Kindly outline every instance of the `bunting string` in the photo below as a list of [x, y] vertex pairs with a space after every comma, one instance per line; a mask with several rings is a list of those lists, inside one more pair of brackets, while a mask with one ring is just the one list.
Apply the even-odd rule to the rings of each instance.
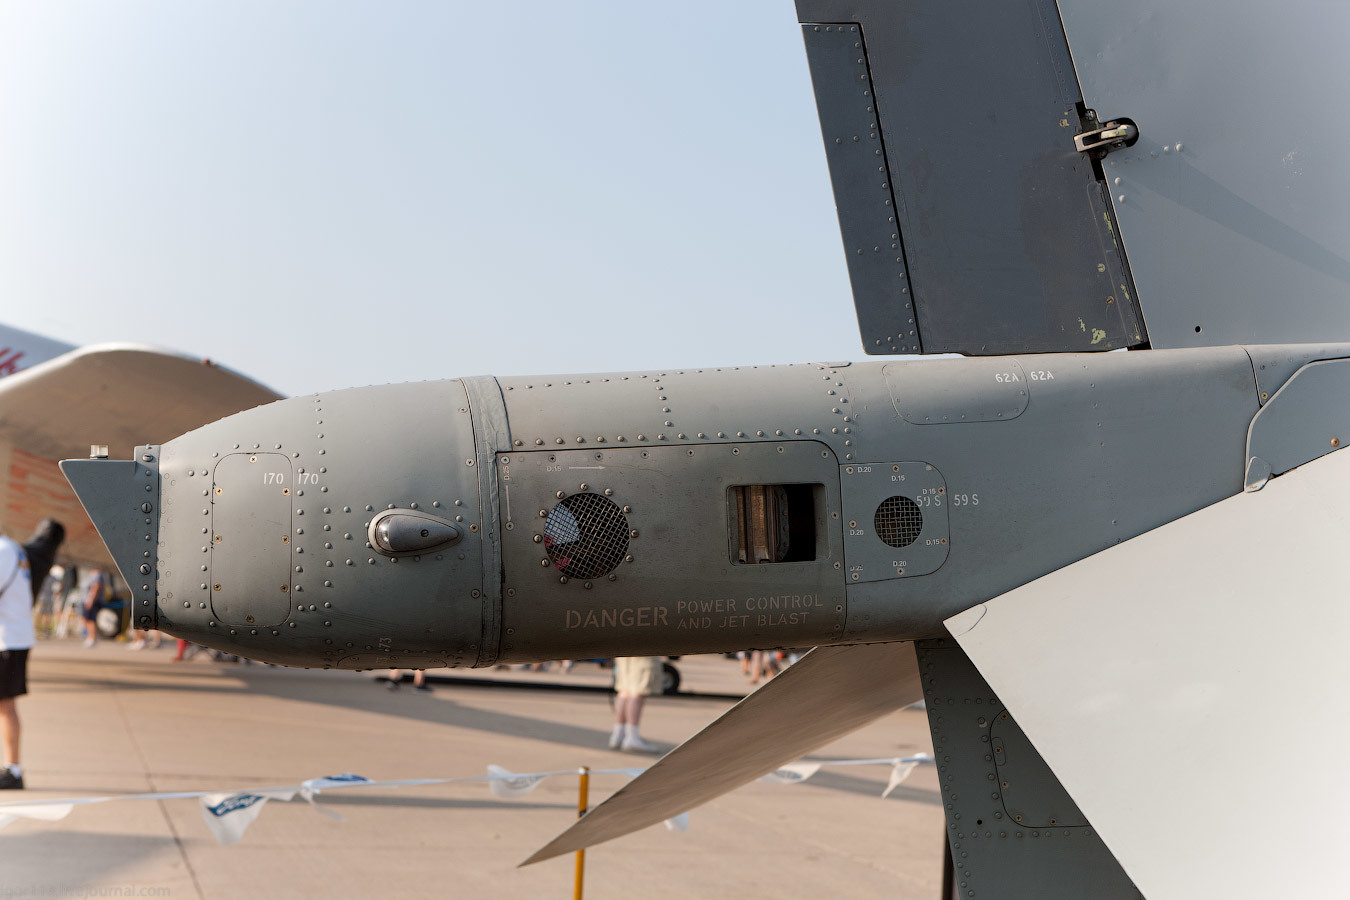
[[[518, 799], [528, 795], [548, 778], [577, 775], [576, 768], [516, 774], [498, 765], [488, 765], [486, 775], [436, 778], [373, 780], [350, 773], [309, 779], [298, 785], [219, 791], [152, 792], [105, 796], [13, 801], [0, 803], [0, 829], [20, 819], [59, 821], [71, 813], [75, 807], [116, 801], [198, 799], [206, 827], [222, 845], [238, 843], [268, 801], [305, 800], [316, 812], [341, 822], [344, 817], [316, 801], [325, 792], [369, 788], [394, 788], [462, 783], [487, 783], [492, 794], [501, 799]], [[836, 767], [886, 765], [891, 767], [890, 779], [881, 797], [888, 797], [919, 764], [934, 762], [930, 753], [904, 757], [863, 759], [801, 760], [789, 763], [757, 779], [763, 782], [778, 784], [802, 784], [824, 768]], [[590, 770], [592, 775], [623, 775], [631, 779], [646, 771], [646, 767]], [[689, 826], [688, 811], [665, 821], [667, 829], [683, 833]]]

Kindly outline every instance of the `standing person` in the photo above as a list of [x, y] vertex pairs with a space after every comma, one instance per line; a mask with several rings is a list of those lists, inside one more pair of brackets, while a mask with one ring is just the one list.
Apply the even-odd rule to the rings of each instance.
[[756, 650], [751, 652], [750, 667], [750, 678], [749, 683], [753, 685], [758, 683], [762, 677], [766, 680], [776, 675], [779, 670], [773, 651]]
[[80, 618], [81, 596], [79, 588], [80, 574], [74, 564], [67, 563], [64, 567], [60, 588], [60, 600], [53, 603], [56, 614], [56, 624], [53, 636], [64, 639], [71, 633], [74, 622]]
[[639, 734], [639, 725], [646, 696], [660, 692], [662, 679], [662, 661], [660, 657], [630, 657], [615, 659], [615, 725], [609, 740], [609, 748], [631, 752], [658, 753], [658, 748], [644, 740]]
[[[413, 681], [413, 690], [422, 693], [429, 693], [433, 690], [425, 684], [425, 670], [414, 670]], [[388, 678], [386, 686], [391, 691], [399, 689], [402, 677], [402, 669], [391, 669], [388, 674]]]
[[3, 751], [4, 767], [0, 772], [0, 790], [24, 788], [19, 752], [20, 725], [16, 704], [17, 697], [27, 693], [26, 674], [27, 657], [35, 639], [32, 612], [32, 595], [28, 561], [22, 547], [10, 538], [0, 535], [0, 747]]
[[127, 649], [132, 650], [141, 650], [146, 648], [157, 649], [162, 645], [162, 634], [157, 630], [143, 630], [133, 628], [129, 630], [132, 640]]
[[[63, 575], [63, 568], [57, 564], [51, 570], [38, 593], [37, 604], [35, 608], [35, 629], [38, 636], [45, 639], [51, 637], [57, 617], [57, 610]], [[34, 574], [30, 568], [30, 581]]]
[[54, 519], [44, 518], [39, 523], [32, 536], [22, 546], [28, 561], [33, 604], [37, 604], [40, 589], [42, 588], [55, 561], [58, 549], [63, 542], [66, 533], [63, 525]]
[[111, 578], [102, 567], [94, 569], [87, 586], [82, 613], [86, 631], [85, 648], [94, 648], [98, 638], [97, 615], [106, 605], [112, 594]]

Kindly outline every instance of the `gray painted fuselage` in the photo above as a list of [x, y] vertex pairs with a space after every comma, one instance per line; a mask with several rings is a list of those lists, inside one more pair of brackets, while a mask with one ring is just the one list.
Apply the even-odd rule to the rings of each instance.
[[[448, 381], [363, 388], [282, 401], [223, 419], [159, 447], [141, 448], [138, 473], [103, 485], [138, 505], [120, 531], [138, 527], [142, 502], [157, 507], [154, 555], [133, 541], [116, 554], [135, 591], [137, 622], [249, 657], [294, 665], [349, 668], [467, 666], [579, 656], [684, 653], [926, 638], [941, 635], [943, 618], [1243, 490], [1248, 429], [1263, 401], [1305, 361], [1350, 355], [1350, 348], [1296, 346], [759, 367]], [[792, 486], [794, 547], [783, 562], [739, 562], [737, 485]], [[627, 543], [585, 571], [553, 544], [558, 506], [579, 493], [613, 513]], [[417, 553], [390, 553], [371, 543], [370, 521], [383, 510], [416, 512], [455, 525], [459, 540]], [[908, 498], [910, 532], [901, 548], [882, 541], [877, 513], [889, 498]]]

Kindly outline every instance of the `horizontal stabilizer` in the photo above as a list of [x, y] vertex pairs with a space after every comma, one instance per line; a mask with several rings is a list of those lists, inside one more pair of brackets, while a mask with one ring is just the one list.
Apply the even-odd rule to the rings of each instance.
[[[1350, 741], [1350, 706], [1344, 696], [1350, 677], [1350, 606], [1345, 601], [1350, 541], [1350, 453], [1338, 451], [1273, 478], [1260, 490], [1236, 495], [1030, 583], [948, 620], [947, 626], [1140, 890], [1150, 900], [1204, 897], [1257, 898], [1327, 895], [1336, 876], [1307, 861], [1339, 858], [1350, 834], [1342, 812], [1350, 803], [1350, 785], [1344, 777], [1344, 752]], [[1252, 784], [1251, 772], [1264, 747], [1275, 744], [1286, 767], [1274, 766], [1265, 784]]]
[[276, 392], [248, 378], [209, 361], [135, 344], [100, 344], [72, 351], [0, 380], [0, 439], [48, 459], [87, 458], [92, 444], [107, 445], [113, 457], [125, 457], [139, 444], [160, 444], [217, 419], [281, 398]]
[[787, 763], [887, 713], [915, 703], [923, 697], [912, 643], [890, 643], [816, 648], [669, 754], [576, 822], [521, 865], [538, 862], [613, 839], [676, 816], [769, 773]]

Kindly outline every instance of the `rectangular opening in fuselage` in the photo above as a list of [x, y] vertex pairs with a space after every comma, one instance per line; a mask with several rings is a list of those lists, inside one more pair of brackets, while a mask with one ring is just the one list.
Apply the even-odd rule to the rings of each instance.
[[817, 484], [779, 484], [775, 485], [738, 485], [728, 488], [728, 508], [731, 560], [734, 564], [754, 565], [809, 561], [819, 558], [817, 534], [817, 500], [823, 498], [824, 486]]

